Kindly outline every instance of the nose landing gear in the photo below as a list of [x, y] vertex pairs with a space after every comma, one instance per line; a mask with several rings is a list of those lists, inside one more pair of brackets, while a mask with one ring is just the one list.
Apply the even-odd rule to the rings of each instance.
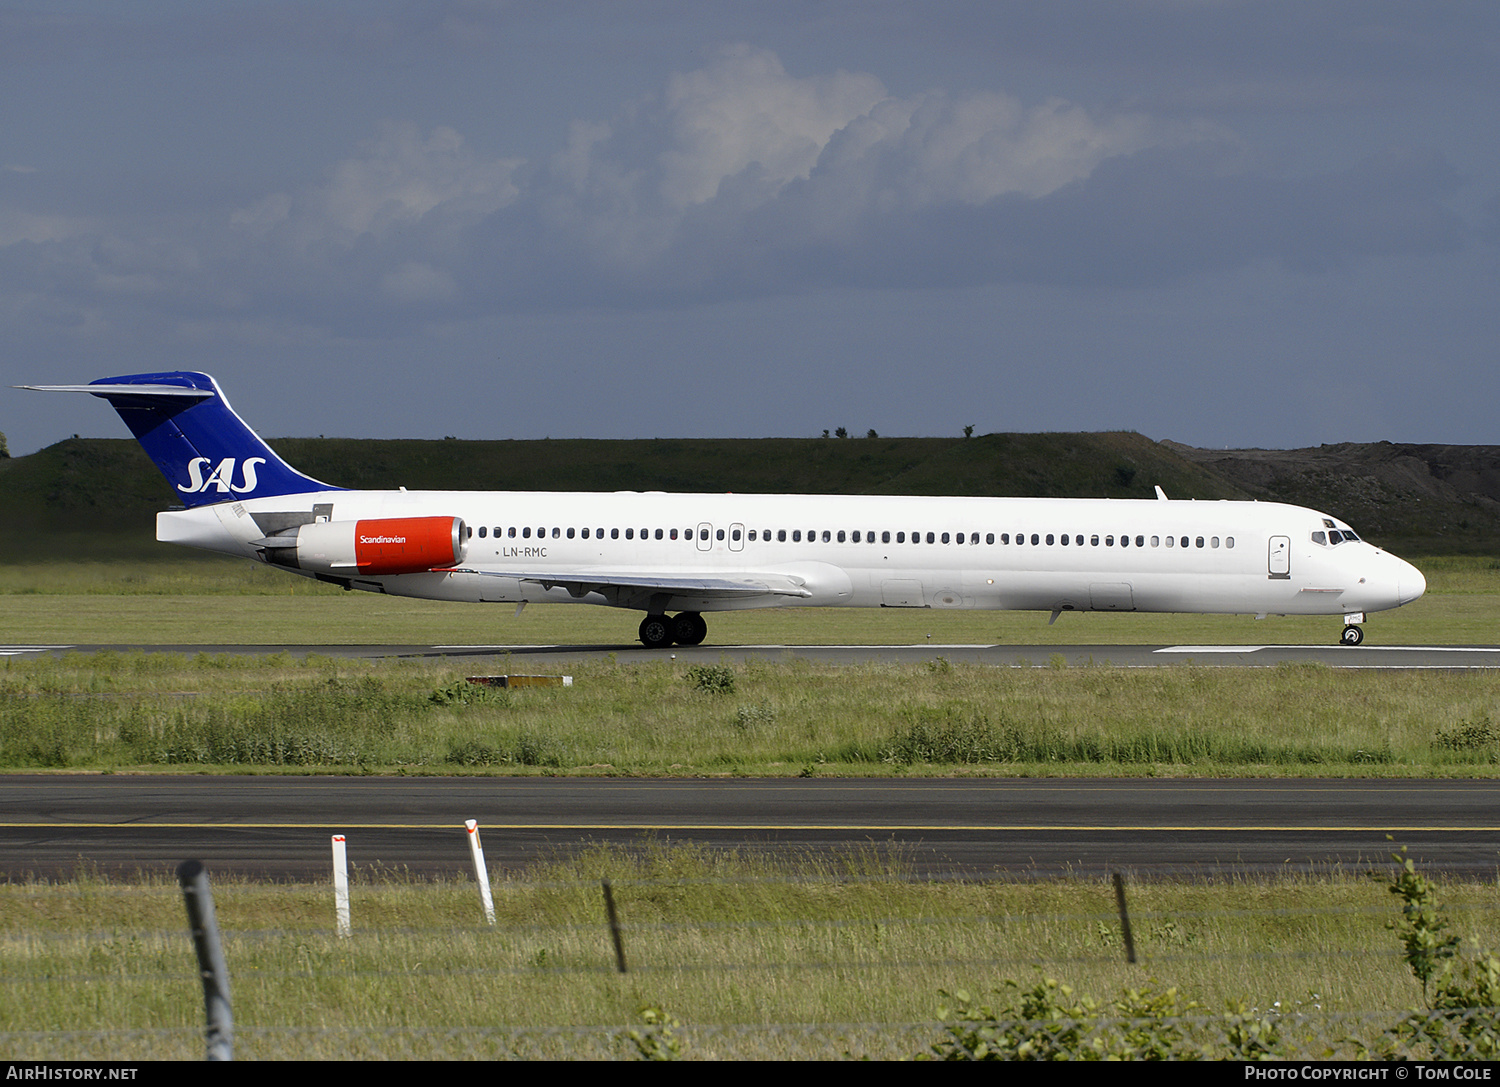
[[641, 622], [638, 633], [639, 640], [648, 649], [665, 649], [675, 643], [687, 646], [700, 645], [706, 637], [707, 625], [701, 614], [694, 612], [684, 612], [670, 618], [664, 615], [647, 615]]
[[1360, 645], [1363, 640], [1363, 632], [1359, 624], [1365, 621], [1365, 613], [1349, 613], [1344, 616], [1345, 625], [1339, 639], [1341, 645], [1352, 647]]

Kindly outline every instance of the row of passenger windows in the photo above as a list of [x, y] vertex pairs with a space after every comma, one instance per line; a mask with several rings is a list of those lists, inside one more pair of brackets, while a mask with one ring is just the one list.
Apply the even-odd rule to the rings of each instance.
[[[982, 539], [989, 545], [1041, 546], [1174, 547], [1220, 548], [1221, 537], [1120, 535], [1031, 533], [986, 533]], [[750, 530], [745, 534], [750, 542], [816, 542], [904, 544], [908, 542], [907, 532], [874, 531], [777, 529]], [[477, 531], [479, 538], [486, 539], [492, 530], [494, 538], [522, 539], [605, 538], [606, 529], [515, 526], [507, 528], [480, 526]], [[710, 540], [710, 528], [687, 529], [611, 528], [608, 539], [641, 540]], [[909, 543], [916, 544], [980, 545], [981, 533], [916, 531], [909, 534]], [[727, 538], [736, 543], [742, 540], [742, 528], [728, 529]], [[722, 542], [726, 539], [726, 529], [714, 529], [712, 538]], [[1234, 537], [1224, 537], [1221, 544], [1228, 549], [1235, 546]]]

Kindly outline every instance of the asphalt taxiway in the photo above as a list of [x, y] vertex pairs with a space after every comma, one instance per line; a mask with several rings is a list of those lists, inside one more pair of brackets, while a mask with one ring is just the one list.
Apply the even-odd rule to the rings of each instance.
[[1159, 667], [1179, 665], [1270, 667], [1282, 664], [1319, 664], [1338, 668], [1475, 670], [1500, 669], [1500, 646], [1264, 645], [1044, 645], [924, 644], [902, 645], [708, 645], [648, 651], [637, 643], [586, 645], [334, 645], [194, 644], [159, 645], [127, 644], [0, 645], [0, 656], [59, 655], [68, 652], [126, 652], [254, 655], [287, 652], [297, 656], [315, 654], [343, 658], [437, 658], [525, 660], [528, 667], [549, 667], [573, 661], [614, 657], [621, 662], [678, 659], [693, 662], [802, 659], [847, 664], [878, 662], [926, 663], [940, 656], [950, 661], [1009, 667], [1082, 667], [1106, 665], [1118, 667]]
[[1116, 870], [1143, 875], [1267, 874], [1385, 866], [1396, 842], [1429, 868], [1494, 875], [1500, 862], [1500, 781], [899, 778], [681, 779], [13, 775], [0, 778], [0, 875], [11, 878], [68, 876], [80, 866], [110, 872], [168, 874], [182, 859], [199, 859], [215, 871], [278, 879], [327, 878], [333, 834], [346, 834], [350, 861], [372, 868], [457, 877], [468, 866], [464, 819], [478, 820], [489, 864], [512, 868], [591, 843], [693, 842], [710, 847], [790, 853], [893, 853], [916, 875], [988, 878], [1099, 875]]

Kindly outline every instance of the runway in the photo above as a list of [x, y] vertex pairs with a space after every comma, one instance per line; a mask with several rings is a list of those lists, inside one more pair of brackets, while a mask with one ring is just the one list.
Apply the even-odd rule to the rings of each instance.
[[708, 645], [649, 651], [633, 642], [601, 645], [280, 645], [146, 644], [0, 645], [0, 656], [59, 655], [68, 652], [127, 652], [254, 655], [287, 652], [297, 656], [316, 654], [344, 658], [453, 658], [525, 660], [528, 667], [555, 667], [574, 661], [613, 657], [622, 663], [670, 660], [701, 662], [802, 659], [839, 664], [882, 662], [925, 663], [941, 656], [951, 662], [1010, 667], [1084, 667], [1108, 665], [1118, 667], [1161, 667], [1177, 665], [1267, 667], [1283, 664], [1315, 664], [1348, 669], [1500, 670], [1500, 646], [1139, 645], [986, 645], [978, 644], [852, 645]]
[[332, 833], [346, 834], [351, 863], [430, 876], [459, 875], [468, 865], [463, 820], [478, 819], [489, 864], [512, 869], [585, 843], [693, 842], [711, 847], [792, 852], [893, 852], [912, 873], [928, 877], [1029, 878], [1123, 872], [1143, 877], [1289, 873], [1339, 867], [1355, 871], [1388, 863], [1393, 838], [1429, 869], [1493, 876], [1500, 861], [1500, 781], [1035, 779], [695, 779], [232, 777], [80, 775], [0, 777], [0, 874], [7, 878], [68, 876], [81, 864], [107, 872], [168, 874], [182, 859], [197, 858], [213, 871], [276, 879], [327, 879]]

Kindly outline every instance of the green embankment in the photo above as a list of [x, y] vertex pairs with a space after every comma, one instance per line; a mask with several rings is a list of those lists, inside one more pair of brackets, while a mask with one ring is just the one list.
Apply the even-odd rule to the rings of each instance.
[[[345, 487], [476, 490], [652, 490], [702, 492], [1152, 497], [1158, 483], [1174, 497], [1206, 499], [1244, 497], [1244, 492], [1162, 445], [1133, 433], [989, 435], [968, 440], [959, 438], [464, 441], [285, 439], [273, 443], [282, 457], [315, 478]], [[179, 501], [134, 441], [122, 439], [70, 439], [26, 457], [0, 460], [0, 562], [140, 557], [151, 553], [155, 512]]]

